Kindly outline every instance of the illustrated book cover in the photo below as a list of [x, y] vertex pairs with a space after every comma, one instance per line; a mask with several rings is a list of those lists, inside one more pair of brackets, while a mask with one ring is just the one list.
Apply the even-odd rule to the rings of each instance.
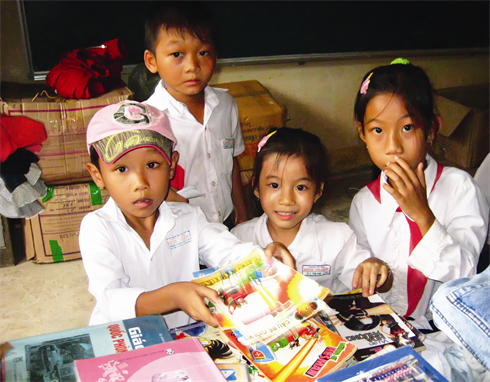
[[72, 382], [76, 380], [74, 365], [74, 360], [92, 358], [105, 355], [125, 352], [173, 340], [161, 315], [151, 315], [136, 318], [80, 328], [9, 341], [11, 347], [2, 358], [2, 380], [12, 382], [36, 381], [53, 382]]
[[235, 329], [223, 331], [229, 339], [231, 344], [242, 352], [257, 368], [264, 375], [271, 381], [278, 382], [287, 380], [296, 381], [314, 381], [322, 376], [352, 364], [353, 356], [356, 350], [355, 346], [330, 329], [328, 319], [319, 312], [314, 316], [285, 331], [279, 336], [267, 341], [260, 341], [245, 346], [240, 340], [241, 333]]
[[404, 382], [422, 382], [449, 382], [445, 378], [411, 347], [405, 346], [376, 357], [368, 359], [353, 366], [327, 375], [318, 379], [317, 382], [373, 382], [377, 381]]
[[246, 345], [251, 345], [260, 341], [266, 342], [272, 340], [316, 314], [320, 310], [326, 306], [323, 300], [331, 294], [330, 290], [273, 258], [268, 262], [262, 250], [257, 248], [248, 255], [232, 263], [216, 269], [202, 271], [204, 275], [192, 281], [216, 290], [221, 298], [215, 303], [207, 302], [217, 320], [221, 329], [226, 330], [235, 330], [241, 333], [239, 341]]
[[222, 365], [237, 365], [233, 366], [239, 370], [235, 373], [229, 371], [225, 376], [227, 380], [231, 380], [236, 376], [242, 375], [240, 371], [244, 368], [247, 370], [248, 380], [255, 382], [268, 381], [264, 374], [247, 358], [243, 355], [220, 329], [210, 326], [203, 322], [195, 322], [190, 324], [170, 329], [170, 334], [174, 340], [178, 340], [191, 337], [196, 338], [201, 342], [201, 344], [220, 369]]
[[228, 382], [233, 382], [231, 381], [240, 382], [251, 382], [248, 368], [246, 364], [242, 363], [218, 363], [217, 366], [220, 370], [222, 374]]
[[355, 357], [359, 362], [389, 346], [397, 347], [409, 346], [420, 352], [425, 349], [423, 342], [423, 335], [409, 324], [403, 317], [398, 314], [377, 294], [365, 298], [360, 293], [334, 295], [328, 302], [328, 312], [330, 320], [340, 335], [348, 341], [357, 346]]
[[109, 355], [94, 358], [75, 361], [78, 382], [111, 382], [116, 381], [139, 382], [174, 382], [183, 381], [194, 382], [201, 381], [212, 382], [226, 381], [224, 376], [200, 343], [197, 338], [187, 338], [154, 345], [129, 352]]

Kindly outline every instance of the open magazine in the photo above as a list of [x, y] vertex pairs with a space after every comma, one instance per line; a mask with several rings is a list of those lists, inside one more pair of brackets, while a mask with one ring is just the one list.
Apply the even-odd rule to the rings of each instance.
[[328, 302], [330, 320], [342, 337], [356, 345], [358, 349], [355, 355], [356, 360], [361, 361], [382, 350], [386, 347], [398, 347], [409, 346], [420, 352], [425, 349], [423, 342], [424, 336], [397, 313], [377, 294], [364, 298], [361, 293], [335, 294]]
[[327, 309], [324, 299], [331, 296], [330, 290], [274, 259], [268, 262], [260, 249], [256, 249], [251, 254], [232, 263], [219, 268], [201, 271], [201, 276], [193, 281], [212, 288], [218, 292], [220, 299], [215, 305], [208, 303], [230, 345], [237, 349], [271, 381], [311, 381], [348, 365], [356, 350], [355, 346], [330, 329], [328, 319], [323, 321], [321, 313]]
[[269, 341], [279, 336], [284, 332], [295, 327], [327, 306], [323, 300], [331, 294], [330, 290], [273, 258], [268, 263], [262, 250], [256, 247], [249, 255], [229, 264], [207, 272], [192, 281], [216, 290], [221, 298], [215, 305], [209, 301], [210, 307], [218, 321], [220, 328], [224, 330], [232, 329], [240, 333], [239, 340], [243, 345], [251, 345], [260, 341]]
[[314, 381], [322, 376], [345, 367], [351, 365], [356, 348], [353, 344], [347, 341], [329, 328], [327, 322], [322, 319], [325, 315], [318, 314], [283, 332], [279, 336], [267, 341], [260, 341], [249, 345], [245, 345], [239, 341], [239, 332], [235, 330], [225, 330], [224, 332], [231, 344], [242, 352], [270, 381], [279, 382], [287, 380], [295, 381]]

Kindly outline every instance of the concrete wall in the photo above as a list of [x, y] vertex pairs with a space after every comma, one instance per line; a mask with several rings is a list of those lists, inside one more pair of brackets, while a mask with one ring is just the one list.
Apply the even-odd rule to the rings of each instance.
[[[228, 66], [218, 66], [211, 83], [220, 83], [249, 80], [258, 80], [269, 90], [277, 101], [287, 107], [289, 120], [286, 126], [303, 128], [318, 135], [322, 140], [328, 149], [333, 173], [357, 168], [371, 163], [365, 149], [358, 137], [353, 118], [353, 103], [363, 75], [372, 68], [389, 63], [396, 56], [388, 57], [325, 60], [316, 62], [275, 64]], [[426, 70], [431, 78], [435, 88], [441, 88], [484, 83], [489, 83], [489, 56], [487, 51], [483, 53], [469, 53], [422, 55], [417, 52], [406, 52], [398, 53]], [[16, 5], [15, 1], [1, 1], [1, 81], [27, 82], [27, 61], [24, 55], [22, 37], [19, 25]]]

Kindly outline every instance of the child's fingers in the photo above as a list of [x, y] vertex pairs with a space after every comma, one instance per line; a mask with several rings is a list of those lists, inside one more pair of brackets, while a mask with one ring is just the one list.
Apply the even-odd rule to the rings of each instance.
[[416, 175], [421, 185], [425, 190], [426, 188], [425, 176], [424, 171], [424, 163], [422, 162], [417, 166], [416, 171]]
[[362, 265], [359, 265], [354, 272], [352, 282], [352, 289], [357, 289], [361, 286], [361, 282], [362, 268], [363, 270]]
[[386, 176], [391, 180], [391, 184], [397, 191], [401, 193], [411, 184], [411, 180], [404, 168], [397, 163], [391, 161], [385, 171]]
[[388, 273], [386, 267], [382, 267], [377, 275], [377, 279], [376, 288], [378, 288], [382, 286], [385, 282], [387, 279], [387, 275]]
[[218, 327], [218, 322], [217, 320], [207, 307], [201, 299], [201, 302], [197, 302], [195, 305], [194, 303], [192, 307], [193, 308], [186, 312], [195, 320], [198, 321], [203, 321], [210, 325], [214, 327]]
[[199, 288], [196, 290], [200, 297], [202, 298], [206, 298], [211, 301], [214, 302], [218, 301], [219, 297], [218, 292], [215, 290], [211, 288], [201, 285], [196, 284]]
[[416, 173], [412, 169], [406, 161], [401, 158], [397, 156], [395, 156], [395, 160], [398, 165], [402, 168], [407, 177], [407, 181], [408, 179], [411, 184], [417, 185], [419, 183], [419, 179]]
[[294, 258], [286, 247], [281, 243], [277, 242], [273, 242], [268, 244], [264, 250], [264, 254], [269, 261], [273, 257], [275, 257], [286, 265], [293, 269], [296, 269], [295, 262]]
[[195, 290], [197, 294], [200, 298], [195, 301], [190, 302], [189, 312], [187, 312], [190, 316], [196, 320], [205, 322], [213, 327], [217, 327], [218, 323], [216, 319], [205, 304], [203, 299], [206, 298], [212, 302], [216, 302], [219, 298], [217, 291], [207, 287], [200, 285], [196, 284], [196, 288]]

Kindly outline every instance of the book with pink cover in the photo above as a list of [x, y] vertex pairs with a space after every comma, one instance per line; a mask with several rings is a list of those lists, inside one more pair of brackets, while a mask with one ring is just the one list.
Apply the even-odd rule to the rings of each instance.
[[138, 381], [157, 382], [170, 382], [185, 381], [189, 382], [204, 381], [227, 381], [216, 365], [200, 343], [196, 338], [181, 339], [127, 352], [89, 359], [75, 361], [78, 382], [106, 382], [121, 381], [134, 382]]

